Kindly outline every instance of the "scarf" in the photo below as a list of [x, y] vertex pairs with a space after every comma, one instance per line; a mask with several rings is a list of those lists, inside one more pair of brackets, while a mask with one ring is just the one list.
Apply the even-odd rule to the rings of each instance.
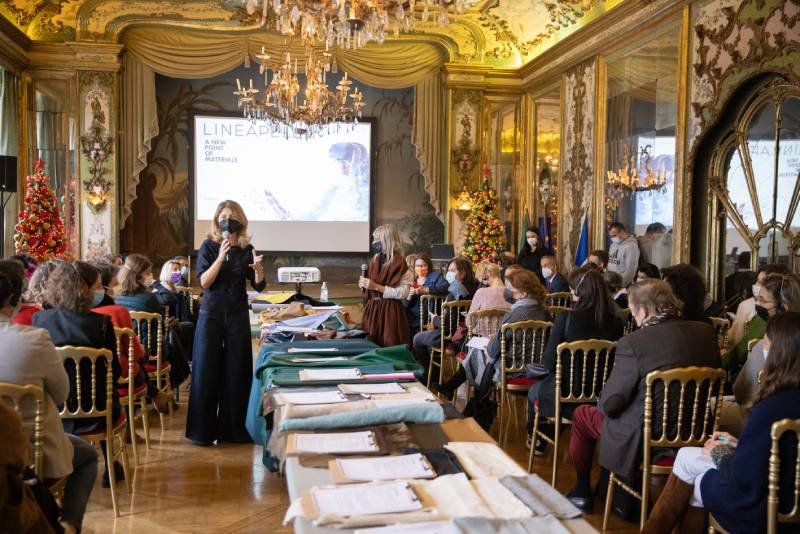
[[511, 311], [521, 307], [538, 307], [539, 305], [537, 300], [529, 297], [526, 297], [519, 299], [512, 304]]

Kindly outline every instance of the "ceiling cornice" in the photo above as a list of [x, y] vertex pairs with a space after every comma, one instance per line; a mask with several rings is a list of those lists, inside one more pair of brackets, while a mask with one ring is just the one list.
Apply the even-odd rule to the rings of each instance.
[[28, 61], [26, 53], [30, 48], [32, 44], [31, 40], [13, 24], [0, 15], [0, 65], [14, 73], [19, 73], [27, 67]]
[[104, 43], [72, 42], [58, 43], [33, 42], [28, 52], [29, 68], [34, 69], [61, 70], [84, 70], [117, 72], [120, 67], [120, 54], [123, 48], [122, 44]]

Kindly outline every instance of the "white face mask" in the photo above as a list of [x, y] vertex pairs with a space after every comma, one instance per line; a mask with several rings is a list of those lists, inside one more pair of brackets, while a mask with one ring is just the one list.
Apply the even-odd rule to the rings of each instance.
[[533, 248], [537, 245], [538, 241], [537, 238], [533, 237], [529, 238], [526, 239], [527, 243]]
[[752, 291], [754, 299], [758, 296], [759, 292], [760, 292], [761, 286], [759, 283], [757, 283], [752, 286]]
[[445, 277], [448, 282], [452, 284], [456, 281], [456, 273], [452, 272], [453, 271], [448, 271]]
[[620, 238], [621, 237], [615, 236], [613, 237], [611, 237], [611, 241], [613, 244], [617, 244], [621, 241]]
[[544, 278], [550, 278], [553, 274], [553, 270], [548, 267], [543, 267], [542, 270], [542, 274]]

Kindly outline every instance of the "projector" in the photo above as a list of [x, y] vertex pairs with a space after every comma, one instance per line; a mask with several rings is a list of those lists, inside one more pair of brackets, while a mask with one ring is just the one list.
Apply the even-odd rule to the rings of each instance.
[[278, 280], [279, 283], [310, 283], [319, 282], [321, 278], [319, 269], [315, 267], [280, 267], [277, 272]]

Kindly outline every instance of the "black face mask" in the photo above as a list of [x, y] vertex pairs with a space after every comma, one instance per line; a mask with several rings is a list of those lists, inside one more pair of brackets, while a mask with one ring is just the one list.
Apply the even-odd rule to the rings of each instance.
[[379, 242], [373, 242], [371, 245], [371, 249], [374, 254], [381, 254], [383, 251], [382, 243], [378, 241]]
[[755, 306], [756, 313], [760, 318], [766, 322], [769, 321], [770, 317], [769, 312], [765, 307], [758, 305]]
[[503, 295], [506, 302], [513, 304], [517, 301], [516, 300], [513, 296], [513, 294], [511, 290], [507, 289], [505, 289]]
[[219, 223], [220, 230], [223, 232], [228, 232], [232, 234], [239, 232], [242, 228], [241, 223], [237, 220], [233, 218], [229, 218], [225, 219], [222, 219]]

